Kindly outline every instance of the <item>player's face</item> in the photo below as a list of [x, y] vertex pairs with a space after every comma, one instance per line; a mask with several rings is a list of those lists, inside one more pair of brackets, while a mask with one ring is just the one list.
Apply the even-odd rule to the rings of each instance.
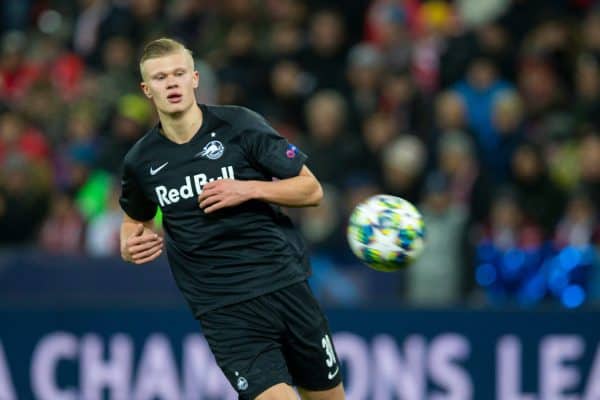
[[170, 114], [175, 114], [183, 112], [187, 110], [196, 102], [194, 90], [198, 87], [198, 72], [193, 70], [193, 60], [187, 52], [181, 51], [157, 58], [147, 59], [142, 65], [142, 73], [144, 81], [141, 84], [142, 89], [147, 97], [153, 101], [159, 113]]

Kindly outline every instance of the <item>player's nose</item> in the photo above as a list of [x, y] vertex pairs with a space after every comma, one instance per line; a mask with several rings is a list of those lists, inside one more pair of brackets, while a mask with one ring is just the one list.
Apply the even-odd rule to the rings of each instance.
[[177, 80], [172, 76], [167, 76], [166, 83], [168, 89], [177, 87]]

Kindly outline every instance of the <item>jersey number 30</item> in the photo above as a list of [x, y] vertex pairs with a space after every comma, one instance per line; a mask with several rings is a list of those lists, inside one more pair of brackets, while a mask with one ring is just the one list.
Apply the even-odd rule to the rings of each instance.
[[324, 335], [322, 339], [321, 344], [326, 353], [326, 365], [330, 368], [337, 362], [331, 341], [330, 337], [326, 334], [327, 335]]

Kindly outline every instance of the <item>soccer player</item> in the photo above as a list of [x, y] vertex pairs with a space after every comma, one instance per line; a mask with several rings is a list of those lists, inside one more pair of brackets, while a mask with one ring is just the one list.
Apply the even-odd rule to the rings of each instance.
[[163, 238], [154, 232], [153, 220], [158, 206], [162, 209], [167, 255], [174, 278], [201, 327], [220, 368], [242, 399], [277, 400], [298, 399], [291, 385], [295, 385], [303, 399], [334, 400], [345, 399], [340, 370], [327, 321], [306, 282], [309, 269], [305, 247], [298, 232], [278, 206], [301, 207], [318, 205], [323, 192], [318, 181], [304, 163], [307, 156], [281, 136], [259, 115], [243, 107], [197, 105], [195, 94], [199, 79], [190, 51], [177, 41], [165, 38], [147, 43], [140, 61], [143, 93], [154, 103], [160, 122], [146, 133], [130, 150], [124, 160], [120, 203], [125, 213], [121, 228], [121, 253], [126, 261], [140, 264], [155, 260], [163, 251]]

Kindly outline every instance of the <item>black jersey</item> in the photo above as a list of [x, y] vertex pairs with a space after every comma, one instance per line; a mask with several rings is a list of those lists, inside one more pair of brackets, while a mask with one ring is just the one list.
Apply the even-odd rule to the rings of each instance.
[[120, 206], [133, 219], [144, 221], [152, 219], [158, 207], [162, 209], [168, 259], [175, 279], [196, 317], [210, 310], [256, 297], [306, 279], [309, 271], [303, 240], [288, 217], [276, 205], [254, 200], [207, 214], [198, 206], [197, 198], [205, 183], [218, 179], [229, 179], [270, 181], [277, 178], [283, 179], [298, 175], [307, 156], [281, 136], [259, 115], [243, 107], [200, 105], [203, 115], [203, 125], [188, 143], [180, 144], [174, 143], [161, 134], [159, 125], [150, 130], [132, 147], [124, 159]]

